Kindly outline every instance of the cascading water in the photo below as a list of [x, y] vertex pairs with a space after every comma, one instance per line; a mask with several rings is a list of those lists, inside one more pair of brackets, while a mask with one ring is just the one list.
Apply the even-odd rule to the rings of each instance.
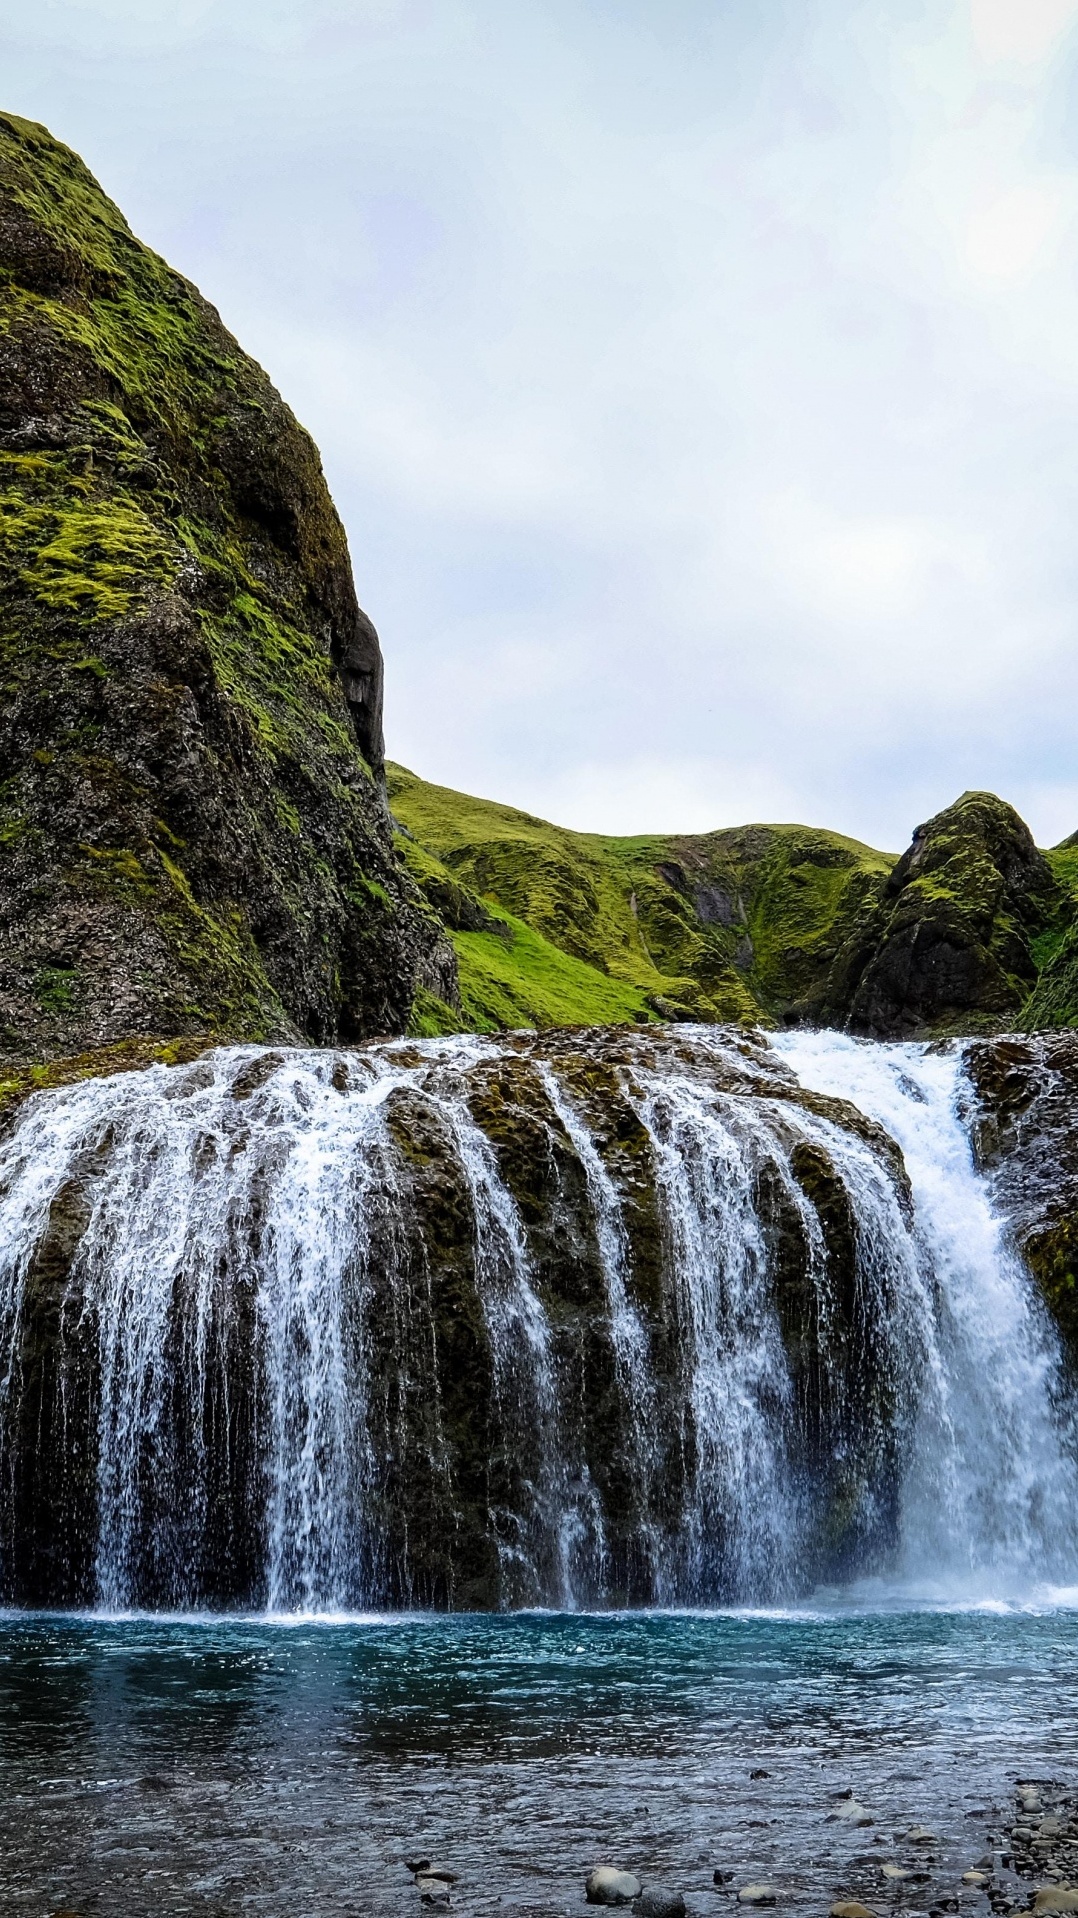
[[[0, 1151], [0, 1594], [10, 1600], [134, 1605], [263, 1604], [273, 1610], [338, 1609], [381, 1603], [488, 1604], [765, 1601], [861, 1574], [1025, 1581], [1076, 1576], [1078, 1480], [1059, 1415], [1058, 1353], [1021, 1266], [1007, 1250], [957, 1115], [961, 1055], [860, 1044], [830, 1035], [788, 1035], [774, 1043], [707, 1030], [399, 1042], [343, 1053], [245, 1047], [36, 1096]], [[889, 1139], [838, 1100], [848, 1100], [903, 1147], [913, 1198]]]
[[975, 1169], [969, 1136], [962, 1122], [963, 1073], [960, 1047], [883, 1046], [830, 1033], [785, 1034], [774, 1044], [808, 1086], [843, 1097], [881, 1123], [902, 1148], [916, 1199], [916, 1232], [908, 1248], [910, 1297], [916, 1318], [916, 1348], [922, 1356], [919, 1389], [909, 1400], [912, 1432], [901, 1502], [901, 1545], [895, 1570], [919, 1588], [1018, 1590], [1045, 1578], [1073, 1582], [1078, 1564], [1078, 1484], [1072, 1423], [1059, 1412], [1063, 1395], [1058, 1341], [1025, 1271], [990, 1204], [986, 1183]]

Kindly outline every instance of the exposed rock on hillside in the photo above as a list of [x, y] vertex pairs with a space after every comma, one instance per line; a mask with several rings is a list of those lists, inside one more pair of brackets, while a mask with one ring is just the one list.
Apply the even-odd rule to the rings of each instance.
[[146, 1034], [295, 1035], [321, 1041], [404, 1029], [417, 998], [456, 999], [455, 962], [436, 921], [396, 859], [381, 784], [381, 658], [376, 634], [355, 600], [346, 545], [311, 439], [196, 290], [137, 240], [78, 158], [37, 125], [0, 116], [0, 645], [4, 677], [0, 733], [0, 1060], [37, 1060]]
[[883, 886], [894, 859], [835, 833], [798, 826], [750, 826], [701, 835], [614, 838], [565, 830], [512, 808], [436, 787], [391, 764], [387, 774], [393, 812], [406, 830], [404, 853], [429, 898], [443, 909], [447, 885], [497, 920], [485, 929], [451, 912], [461, 973], [462, 1001], [470, 1021], [484, 1030], [507, 1024], [593, 1023], [657, 1018], [752, 1023], [810, 1021], [821, 1016], [833, 964]]
[[826, 1008], [835, 1022], [847, 1024], [855, 1031], [878, 1037], [922, 1036], [951, 1028], [969, 1031], [982, 1019], [988, 1026], [1016, 1018], [1038, 975], [1032, 943], [1052, 925], [1065, 907], [1065, 896], [1050, 866], [1015, 810], [988, 793], [968, 793], [916, 830], [910, 847], [899, 861], [835, 965]]

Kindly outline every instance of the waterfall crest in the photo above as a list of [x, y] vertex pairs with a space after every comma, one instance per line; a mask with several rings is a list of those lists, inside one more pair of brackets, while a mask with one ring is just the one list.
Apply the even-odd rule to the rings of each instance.
[[0, 1150], [0, 1594], [7, 1602], [341, 1609], [382, 1604], [474, 1605], [771, 1602], [862, 1576], [1030, 1582], [1078, 1578], [1078, 1486], [1056, 1341], [977, 1176], [958, 1112], [962, 1056], [809, 1034], [766, 1041], [719, 1028], [400, 1041], [344, 1052], [242, 1046], [33, 1097]]

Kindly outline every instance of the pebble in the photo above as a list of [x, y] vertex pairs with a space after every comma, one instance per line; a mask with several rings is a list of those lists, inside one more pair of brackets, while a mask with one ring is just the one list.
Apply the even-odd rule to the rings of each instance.
[[876, 1914], [866, 1906], [857, 1901], [839, 1901], [830, 1907], [830, 1918], [876, 1918]]
[[977, 1886], [990, 1882], [991, 1876], [990, 1872], [978, 1868], [974, 1868], [962, 1873], [962, 1882]]
[[836, 1807], [828, 1816], [828, 1821], [843, 1821], [858, 1827], [867, 1827], [874, 1823], [873, 1816], [864, 1805], [851, 1796]]
[[641, 1892], [641, 1882], [631, 1873], [608, 1866], [600, 1866], [593, 1869], [586, 1880], [585, 1895], [587, 1903], [602, 1905], [629, 1905]]
[[908, 1880], [914, 1875], [910, 1870], [892, 1863], [884, 1863], [881, 1868], [882, 1877], [893, 1882], [900, 1882]]
[[774, 1905], [777, 1900], [777, 1895], [773, 1887], [767, 1884], [761, 1884], [754, 1883], [742, 1887], [737, 1894], [739, 1903], [759, 1907]]
[[686, 1912], [685, 1900], [681, 1893], [659, 1885], [647, 1885], [634, 1902], [632, 1910], [642, 1918], [685, 1918]]
[[909, 1829], [906, 1834], [906, 1841], [911, 1844], [922, 1845], [929, 1845], [938, 1843], [936, 1834], [927, 1827], [915, 1826]]
[[450, 1886], [446, 1881], [419, 1873], [414, 1880], [420, 1895], [422, 1903], [429, 1906], [448, 1906], [450, 1902]]

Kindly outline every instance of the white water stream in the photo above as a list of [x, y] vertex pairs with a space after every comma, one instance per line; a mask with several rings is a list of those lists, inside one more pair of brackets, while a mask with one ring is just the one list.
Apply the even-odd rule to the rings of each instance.
[[1060, 1367], [1057, 1339], [1025, 1270], [1008, 1246], [1002, 1221], [994, 1213], [959, 1113], [963, 1088], [961, 1049], [861, 1042], [831, 1032], [785, 1034], [774, 1044], [808, 1087], [841, 1096], [881, 1123], [902, 1148], [915, 1199], [915, 1253], [922, 1280], [909, 1288], [922, 1364], [918, 1391], [909, 1399], [913, 1430], [901, 1501], [901, 1549], [894, 1571], [918, 1592], [1019, 1595], [1048, 1580], [1072, 1585], [1078, 1577], [1078, 1478], [1070, 1431], [1059, 1419]]
[[[48, 1321], [61, 1450], [85, 1374], [94, 1462], [92, 1594], [104, 1606], [211, 1601], [220, 1588], [206, 1540], [230, 1563], [240, 1518], [256, 1534], [254, 1590], [271, 1610], [348, 1608], [400, 1592], [389, 1567], [394, 1471], [424, 1484], [394, 1552], [422, 1556], [421, 1526], [454, 1525], [459, 1439], [448, 1428], [454, 1381], [441, 1347], [473, 1298], [491, 1362], [488, 1419], [489, 1529], [507, 1602], [601, 1603], [618, 1590], [603, 1449], [580, 1409], [590, 1390], [589, 1340], [609, 1343], [613, 1385], [604, 1420], [616, 1419], [641, 1591], [657, 1602], [763, 1601], [797, 1592], [818, 1560], [823, 1493], [807, 1463], [805, 1383], [781, 1316], [777, 1217], [797, 1236], [800, 1284], [822, 1356], [810, 1391], [833, 1412], [826, 1495], [855, 1507], [869, 1571], [923, 1588], [1010, 1592], [1078, 1580], [1078, 1474], [1059, 1412], [1058, 1351], [1024, 1272], [1007, 1249], [957, 1114], [960, 1053], [861, 1044], [830, 1034], [783, 1035], [775, 1048], [806, 1086], [850, 1100], [901, 1144], [914, 1194], [912, 1226], [883, 1154], [857, 1132], [758, 1083], [729, 1090], [707, 1065], [734, 1055], [726, 1035], [705, 1030], [619, 1071], [626, 1109], [644, 1130], [662, 1247], [661, 1302], [644, 1306], [622, 1177], [550, 1058], [525, 1062], [551, 1166], [568, 1152], [580, 1166], [587, 1216], [572, 1221], [555, 1197], [547, 1227], [586, 1233], [602, 1280], [602, 1325], [583, 1328], [543, 1278], [541, 1222], [525, 1219], [497, 1150], [473, 1112], [475, 1083], [504, 1056], [497, 1041], [443, 1040], [349, 1053], [231, 1047], [183, 1068], [158, 1068], [37, 1095], [0, 1153], [0, 1484], [17, 1486], [25, 1469], [27, 1381], [42, 1368], [28, 1327]], [[445, 1278], [446, 1246], [424, 1241], [416, 1223], [420, 1176], [393, 1101], [406, 1094], [442, 1141], [471, 1242], [467, 1273]], [[828, 1155], [855, 1223], [855, 1365], [821, 1219], [796, 1168], [804, 1151]], [[39, 1272], [39, 1249], [66, 1205], [78, 1215], [70, 1259], [59, 1280]], [[4, 1558], [17, 1559], [19, 1499], [13, 1492]], [[457, 1287], [447, 1321], [434, 1306], [437, 1286]], [[850, 1380], [870, 1373], [884, 1388], [867, 1396]]]

